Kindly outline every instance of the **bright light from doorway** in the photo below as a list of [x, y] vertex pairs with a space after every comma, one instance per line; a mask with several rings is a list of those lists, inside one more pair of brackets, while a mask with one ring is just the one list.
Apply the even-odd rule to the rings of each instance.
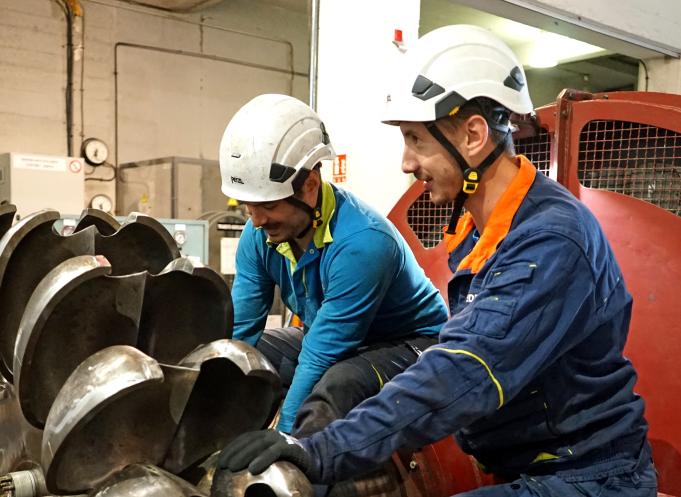
[[560, 63], [572, 61], [593, 56], [605, 54], [606, 52], [603, 48], [586, 43], [506, 19], [500, 19], [489, 26], [492, 31], [498, 33], [509, 45], [519, 57], [524, 65], [535, 68], [544, 68], [553, 67]]
[[529, 50], [527, 63], [530, 67], [539, 68], [547, 68], [556, 66], [558, 63], [578, 59], [588, 55], [592, 55], [602, 52], [606, 52], [602, 48], [592, 45], [557, 34], [541, 31], [532, 42], [532, 46]]
[[545, 31], [536, 30], [537, 32], [530, 37], [524, 47], [525, 57], [524, 63], [529, 66], [538, 68], [553, 67], [563, 62], [568, 62], [599, 54], [604, 54], [605, 50], [600, 47], [569, 38], [568, 37]]

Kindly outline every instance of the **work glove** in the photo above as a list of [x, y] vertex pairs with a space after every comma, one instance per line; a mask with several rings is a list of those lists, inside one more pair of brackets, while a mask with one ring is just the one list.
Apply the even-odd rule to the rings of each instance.
[[310, 456], [297, 439], [278, 431], [270, 429], [244, 433], [236, 438], [223, 449], [218, 458], [217, 468], [234, 472], [240, 471], [246, 468], [254, 475], [261, 473], [277, 460], [285, 460], [295, 464], [308, 478], [312, 463]]

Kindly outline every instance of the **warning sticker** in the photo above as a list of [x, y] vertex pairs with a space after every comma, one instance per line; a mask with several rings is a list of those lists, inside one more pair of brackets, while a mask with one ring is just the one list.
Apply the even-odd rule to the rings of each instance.
[[67, 159], [62, 157], [39, 156], [31, 155], [14, 155], [12, 158], [12, 165], [14, 168], [25, 169], [30, 169], [48, 171], [63, 172], [67, 170]]
[[340, 154], [335, 157], [333, 164], [333, 168], [332, 181], [335, 183], [345, 183], [347, 179], [346, 174], [346, 168], [347, 158], [346, 154]]
[[78, 173], [81, 171], [82, 167], [81, 163], [79, 160], [71, 159], [68, 166], [69, 170], [73, 173]]

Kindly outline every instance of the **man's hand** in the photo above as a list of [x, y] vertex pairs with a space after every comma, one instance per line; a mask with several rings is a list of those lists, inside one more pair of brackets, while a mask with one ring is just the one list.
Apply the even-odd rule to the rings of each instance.
[[218, 458], [217, 467], [234, 472], [240, 471], [246, 468], [254, 475], [262, 472], [275, 462], [279, 460], [286, 460], [296, 465], [301, 471], [307, 475], [311, 465], [310, 456], [295, 438], [275, 430], [259, 430], [245, 433], [239, 436], [223, 449]]

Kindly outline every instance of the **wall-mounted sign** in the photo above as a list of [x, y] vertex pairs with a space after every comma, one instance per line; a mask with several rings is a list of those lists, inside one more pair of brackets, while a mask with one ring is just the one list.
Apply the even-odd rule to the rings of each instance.
[[346, 178], [346, 154], [340, 154], [335, 157], [333, 164], [333, 172], [332, 179], [334, 183], [345, 183], [347, 179]]

